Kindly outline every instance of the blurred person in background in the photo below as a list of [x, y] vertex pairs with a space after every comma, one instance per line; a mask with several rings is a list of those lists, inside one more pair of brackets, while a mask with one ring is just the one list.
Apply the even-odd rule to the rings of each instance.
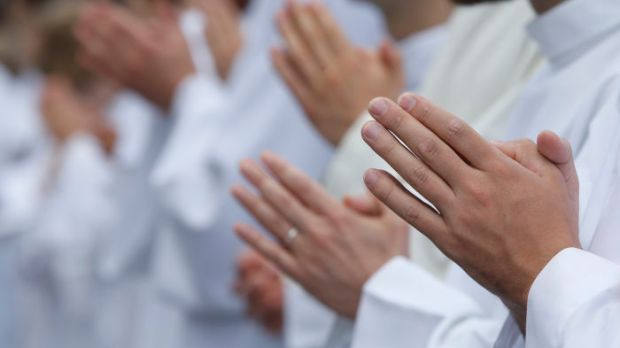
[[20, 290], [18, 286], [19, 246], [20, 239], [27, 226], [33, 202], [29, 199], [35, 195], [31, 183], [38, 180], [32, 169], [39, 167], [39, 154], [41, 150], [40, 126], [34, 116], [36, 108], [36, 94], [40, 81], [29, 64], [34, 61], [38, 44], [33, 17], [33, 13], [44, 1], [3, 1], [0, 5], [0, 103], [1, 107], [0, 112], [0, 170], [0, 198], [0, 282], [2, 286], [0, 293], [0, 307], [4, 309], [0, 315], [0, 346], [15, 347], [19, 345], [22, 329], [22, 318]]
[[[256, 156], [262, 148], [282, 148], [287, 156], [318, 176], [330, 153], [330, 147], [318, 137], [303, 118], [300, 110], [272, 69], [268, 54], [270, 45], [277, 39], [272, 18], [281, 5], [279, 1], [250, 1], [242, 21], [244, 44], [224, 82], [221, 74], [208, 73], [218, 69], [188, 66], [188, 49], [181, 47], [168, 48], [165, 34], [115, 8], [103, 6], [95, 8], [82, 18], [76, 30], [83, 49], [83, 63], [137, 91], [166, 111], [175, 123], [151, 179], [158, 196], [158, 204], [164, 209], [159, 214], [152, 244], [147, 245], [151, 276], [161, 294], [161, 300], [183, 313], [177, 326], [184, 339], [176, 345], [193, 346], [277, 346], [281, 344], [279, 336], [268, 333], [245, 316], [242, 303], [233, 293], [235, 254], [240, 251], [240, 243], [227, 233], [242, 211], [229, 195], [227, 187], [240, 179], [235, 163], [245, 156]], [[366, 8], [343, 1], [333, 1], [333, 5], [347, 24], [348, 30], [358, 41], [376, 43], [383, 35], [379, 19]], [[276, 129], [287, 129], [285, 136], [275, 134]], [[211, 20], [207, 17], [207, 32]], [[153, 342], [153, 346], [159, 345], [161, 341]]]
[[[15, 25], [32, 26], [26, 29], [14, 29], [11, 34], [26, 32], [34, 34], [39, 44], [35, 57], [19, 60], [21, 69], [36, 77], [36, 83], [13, 89], [14, 107], [7, 109], [6, 117], [20, 128], [29, 130], [30, 138], [21, 137], [18, 143], [21, 155], [14, 155], [20, 162], [10, 163], [2, 170], [4, 207], [23, 207], [15, 219], [16, 214], [3, 216], [2, 226], [20, 232], [18, 244], [18, 262], [10, 265], [14, 272], [19, 269], [20, 273], [7, 283], [7, 289], [17, 285], [20, 291], [14, 302], [17, 314], [10, 322], [18, 327], [12, 331], [17, 347], [133, 346], [129, 343], [104, 345], [121, 334], [118, 322], [115, 330], [102, 328], [104, 319], [113, 308], [120, 309], [110, 299], [110, 292], [98, 271], [99, 257], [114, 234], [128, 236], [132, 226], [119, 226], [118, 212], [130, 206], [138, 217], [147, 203], [130, 204], [120, 196], [132, 191], [123, 191], [123, 184], [137, 190], [126, 182], [138, 172], [150, 140], [150, 122], [160, 120], [153, 117], [155, 110], [137, 97], [121, 93], [114, 83], [85, 71], [74, 61], [77, 48], [72, 35], [72, 27], [82, 1], [52, 1], [31, 9], [31, 22], [19, 21]], [[112, 321], [129, 318], [135, 307], [126, 306], [128, 301]]]
[[[358, 119], [366, 119], [364, 110], [369, 100], [378, 95], [390, 95], [395, 98], [402, 90], [419, 90], [437, 53], [441, 48], [447, 34], [445, 24], [452, 12], [452, 3], [448, 1], [407, 1], [370, 1], [379, 9], [390, 35], [378, 48], [357, 47], [346, 38], [328, 10], [317, 3], [304, 4], [292, 1], [278, 16], [278, 25], [281, 34], [286, 43], [286, 48], [273, 50], [272, 57], [274, 65], [303, 107], [308, 118], [325, 139], [335, 146], [339, 146], [345, 135]], [[237, 290], [246, 298], [249, 305], [249, 312], [266, 326], [274, 329], [284, 316], [285, 332], [287, 347], [319, 347], [326, 344], [335, 316], [292, 283], [287, 283], [283, 290], [281, 278], [256, 253], [248, 252], [241, 257]], [[346, 187], [329, 187], [339, 193], [347, 191]], [[356, 156], [361, 159], [366, 153]], [[240, 197], [247, 197], [244, 191]], [[364, 162], [370, 162], [370, 156]]]

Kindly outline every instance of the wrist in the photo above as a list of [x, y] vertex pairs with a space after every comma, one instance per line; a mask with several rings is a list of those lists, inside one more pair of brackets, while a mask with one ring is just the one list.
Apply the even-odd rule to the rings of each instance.
[[548, 252], [544, 253], [540, 253], [540, 257], [536, 258], [530, 258], [532, 264], [527, 269], [523, 278], [524, 280], [522, 285], [515, 288], [521, 289], [511, 298], [505, 300], [507, 307], [514, 313], [515, 319], [519, 320], [522, 316], [524, 324], [527, 311], [527, 306], [533, 285], [543, 271], [557, 255], [565, 250], [573, 248], [576, 249], [581, 249], [579, 243], [567, 242], [560, 245], [554, 248], [550, 248]]

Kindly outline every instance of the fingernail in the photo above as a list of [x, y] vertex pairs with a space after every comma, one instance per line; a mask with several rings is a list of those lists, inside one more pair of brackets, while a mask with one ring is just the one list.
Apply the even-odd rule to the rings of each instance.
[[402, 108], [406, 111], [409, 112], [414, 108], [417, 102], [417, 99], [412, 95], [408, 94], [404, 94], [399, 98], [398, 102], [401, 107]]
[[381, 127], [378, 123], [374, 122], [369, 122], [363, 129], [363, 135], [365, 139], [370, 140], [376, 140], [379, 135], [381, 131]]
[[381, 98], [378, 98], [371, 101], [369, 108], [370, 113], [376, 116], [380, 116], [384, 115], [387, 111], [389, 107], [389, 106], [385, 99]]
[[376, 172], [373, 170], [368, 170], [364, 175], [364, 182], [365, 182], [367, 186], [374, 186], [378, 180], [378, 176]]

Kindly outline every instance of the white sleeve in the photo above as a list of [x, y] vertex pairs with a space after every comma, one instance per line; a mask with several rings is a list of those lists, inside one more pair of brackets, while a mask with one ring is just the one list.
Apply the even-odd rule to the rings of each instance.
[[72, 257], [78, 255], [88, 259], [93, 255], [86, 255], [94, 246], [97, 239], [111, 227], [116, 216], [113, 185], [114, 175], [111, 165], [95, 139], [88, 135], [78, 135], [69, 140], [64, 146], [59, 156], [58, 168], [51, 176], [32, 234], [27, 237], [30, 243], [26, 244], [26, 254], [37, 259], [43, 255], [52, 262], [46, 266], [57, 267], [60, 277], [64, 271], [86, 267], [87, 262], [75, 262]]
[[193, 230], [204, 230], [218, 216], [219, 200], [213, 199], [214, 193], [221, 189], [219, 182], [219, 168], [210, 164], [210, 153], [215, 148], [214, 144], [227, 124], [225, 117], [228, 113], [227, 108], [232, 104], [226, 89], [216, 81], [201, 75], [195, 75], [184, 80], [177, 90], [172, 109], [173, 128], [152, 173], [151, 179], [160, 200], [168, 211], [181, 223]]
[[502, 320], [489, 316], [477, 302], [458, 289], [434, 277], [403, 257], [399, 257], [392, 260], [377, 272], [365, 285], [355, 325], [352, 348], [378, 347], [382, 346], [394, 348], [433, 347], [470, 347], [475, 348], [492, 347], [502, 326]]
[[299, 285], [288, 279], [283, 284], [285, 288], [284, 297], [284, 331], [285, 346], [288, 348], [311, 348], [322, 347], [327, 340], [329, 334], [336, 317], [335, 313], [326, 307], [309, 294]]
[[[24, 271], [34, 276], [28, 278], [34, 288], [54, 289], [42, 298], [50, 300], [48, 308], [61, 308], [62, 310], [55, 309], [50, 314], [55, 321], [55, 325], [60, 325], [65, 333], [62, 341], [88, 337], [81, 325], [92, 319], [91, 314], [97, 300], [97, 276], [96, 261], [98, 242], [111, 227], [116, 219], [115, 211], [112, 167], [101, 150], [98, 141], [87, 135], [80, 135], [72, 138], [64, 145], [59, 156], [59, 166], [52, 176], [33, 231], [24, 236], [22, 244], [24, 248], [22, 263]], [[41, 274], [49, 275], [45, 277], [36, 276]]]
[[532, 286], [528, 300], [526, 348], [542, 347], [575, 348], [582, 347], [595, 347], [600, 348], [620, 346], [620, 266], [586, 251], [570, 248], [561, 252], [552, 259], [539, 275]]

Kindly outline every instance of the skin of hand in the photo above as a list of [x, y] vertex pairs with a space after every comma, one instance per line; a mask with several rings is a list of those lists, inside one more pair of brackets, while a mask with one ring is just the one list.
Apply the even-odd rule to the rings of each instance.
[[236, 293], [246, 301], [248, 308], [248, 314], [259, 322], [267, 331], [277, 334], [281, 332], [283, 327], [283, 317], [284, 287], [280, 273], [266, 260], [257, 253], [251, 250], [246, 250], [239, 257], [237, 265], [238, 274], [235, 289]]
[[111, 154], [115, 147], [117, 136], [115, 131], [109, 127], [97, 111], [90, 107], [79, 98], [67, 80], [59, 77], [49, 77], [42, 95], [41, 109], [43, 117], [48, 129], [59, 144], [63, 144], [73, 136], [82, 133], [88, 133], [94, 136], [99, 142], [106, 153]]
[[82, 65], [101, 75], [116, 81], [120, 84], [134, 90], [165, 110], [169, 110], [175, 90], [182, 80], [196, 72], [186, 41], [174, 18], [162, 15], [145, 19], [134, 15], [124, 8], [107, 4], [88, 4], [83, 7], [74, 30], [81, 47], [79, 60]]
[[234, 64], [235, 60], [242, 48], [244, 43], [244, 39], [241, 28], [240, 15], [240, 10], [238, 5], [228, 0], [194, 0], [190, 2], [192, 6], [202, 11], [208, 20], [208, 23], [205, 34], [210, 49], [213, 56], [218, 75], [223, 81], [227, 80]]
[[273, 48], [272, 59], [277, 70], [298, 100], [309, 118], [316, 128], [330, 143], [337, 145], [348, 129], [364, 111], [369, 101], [374, 97], [380, 95], [396, 98], [404, 86], [404, 75], [400, 53], [390, 42], [384, 42], [379, 49], [373, 51], [355, 47], [349, 42], [328, 10], [321, 4], [317, 2], [302, 4], [296, 1], [289, 1], [288, 5], [277, 17], [278, 26], [287, 47], [283, 49]]
[[[343, 203], [330, 196], [320, 185], [274, 154], [267, 153], [261, 158], [274, 177], [268, 175], [254, 162], [247, 160], [241, 163], [241, 172], [260, 193], [255, 194], [241, 186], [232, 187], [233, 194], [241, 203], [282, 245], [269, 239], [247, 224], [236, 224], [235, 230], [239, 237], [284, 273], [296, 281], [320, 301], [342, 315], [351, 318], [355, 317], [363, 286], [374, 273], [393, 257], [405, 254], [408, 238], [408, 225], [369, 194], [356, 198], [346, 198]], [[292, 227], [299, 231], [299, 235], [292, 241], [287, 241], [287, 233]]]
[[377, 98], [371, 102], [369, 109], [376, 121], [369, 122], [361, 132], [365, 141], [401, 175], [410, 185], [431, 202], [432, 207], [417, 199], [385, 172], [370, 169], [365, 176], [365, 183], [373, 194], [400, 216], [426, 235], [446, 254], [482, 285], [505, 301], [519, 319], [524, 318], [529, 291], [534, 280], [547, 263], [562, 249], [579, 246], [578, 231], [578, 186], [571, 153], [550, 138], [558, 137], [549, 133], [541, 134], [539, 149], [535, 143], [525, 140], [495, 146], [484, 139], [463, 121], [442, 110], [423, 98], [412, 94], [403, 94], [397, 104], [385, 98]]

